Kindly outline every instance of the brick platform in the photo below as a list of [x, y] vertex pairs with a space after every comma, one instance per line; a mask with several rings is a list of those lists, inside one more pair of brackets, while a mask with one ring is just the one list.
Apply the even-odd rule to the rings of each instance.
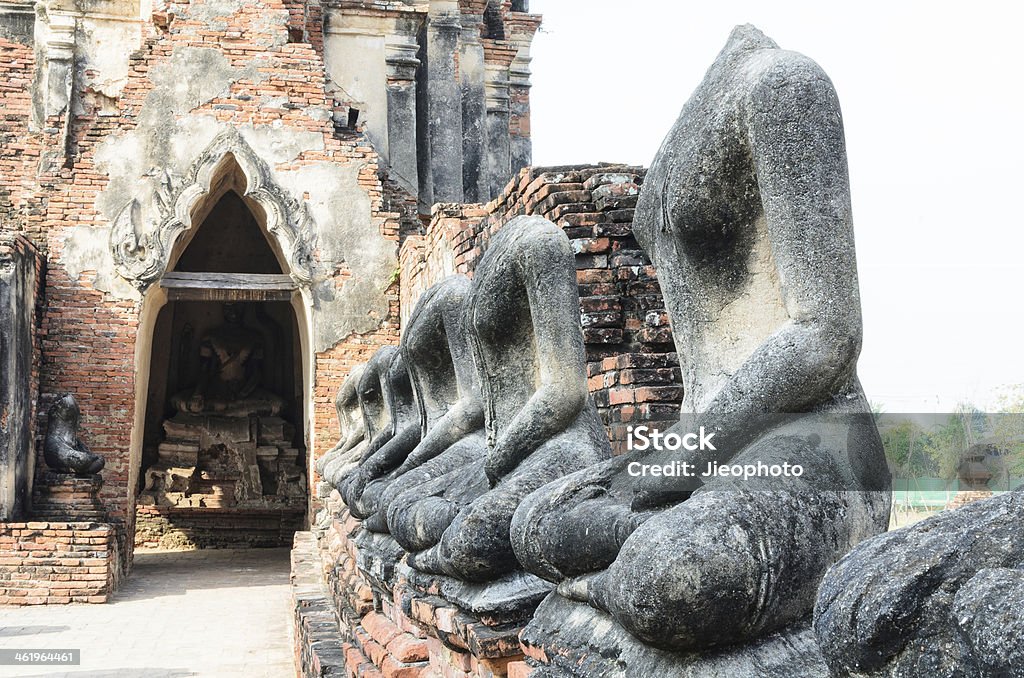
[[109, 520], [99, 498], [103, 482], [99, 475], [82, 477], [40, 470], [35, 481], [30, 521], [0, 523], [0, 604], [21, 605], [52, 604], [79, 602], [104, 603], [116, 588], [130, 561], [130, 549], [126, 548], [123, 522]]
[[253, 548], [289, 547], [294, 533], [303, 528], [306, 509], [293, 507], [258, 509], [188, 508], [137, 506], [134, 545], [139, 548]]
[[80, 477], [68, 474], [46, 472], [39, 475], [34, 486], [32, 504], [32, 516], [39, 520], [65, 520], [106, 522], [107, 516], [98, 497], [103, 481], [99, 475]]
[[27, 605], [70, 603], [105, 603], [118, 582], [120, 563], [117, 527], [113, 525], [88, 522], [34, 522], [0, 524], [0, 604]]

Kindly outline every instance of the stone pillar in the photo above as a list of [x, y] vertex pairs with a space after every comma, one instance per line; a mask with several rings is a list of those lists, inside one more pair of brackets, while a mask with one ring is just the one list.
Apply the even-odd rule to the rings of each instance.
[[458, 3], [453, 0], [431, 0], [428, 15], [427, 48], [428, 130], [430, 146], [430, 162], [432, 197], [433, 202], [464, 202], [463, 186], [462, 113], [461, 90], [457, 77], [459, 36], [461, 31]]
[[489, 200], [499, 195], [511, 176], [510, 153], [509, 83], [507, 69], [499, 65], [488, 65], [486, 82], [487, 132], [487, 175], [489, 191], [485, 199]]
[[523, 168], [532, 165], [532, 142], [530, 124], [530, 99], [531, 77], [529, 46], [522, 46], [510, 67], [510, 86], [509, 90], [510, 104], [510, 143], [511, 173], [516, 174]]
[[418, 191], [417, 145], [416, 130], [416, 72], [421, 62], [417, 57], [418, 47], [414, 40], [403, 36], [390, 36], [386, 44], [388, 116], [389, 160], [393, 177], [414, 196]]
[[472, 203], [485, 201], [489, 191], [486, 168], [485, 155], [486, 126], [485, 73], [484, 51], [481, 39], [482, 15], [462, 15], [462, 39], [460, 47], [459, 72], [461, 85], [463, 138], [463, 185], [465, 202]]
[[48, 37], [45, 43], [46, 57], [45, 75], [46, 81], [45, 89], [44, 114], [46, 118], [62, 114], [68, 109], [73, 83], [73, 65], [75, 41], [76, 20], [73, 16], [51, 13], [48, 18]]
[[3, 421], [0, 431], [0, 522], [20, 520], [27, 513], [34, 469], [32, 400], [39, 394], [33, 381], [32, 368], [35, 349], [36, 294], [38, 286], [38, 254], [23, 237], [0, 237], [0, 411]]

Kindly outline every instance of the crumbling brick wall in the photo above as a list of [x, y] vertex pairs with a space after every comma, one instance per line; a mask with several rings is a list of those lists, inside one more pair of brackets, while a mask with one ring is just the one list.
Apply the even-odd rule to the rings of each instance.
[[[42, 344], [41, 411], [57, 393], [75, 392], [82, 408], [83, 439], [107, 460], [102, 500], [113, 517], [131, 520], [130, 489], [133, 475], [130, 453], [140, 361], [135, 348], [144, 302], [111, 274], [109, 247], [110, 214], [102, 205], [112, 180], [98, 155], [113, 140], [141, 128], [156, 87], [152, 74], [180, 65], [187, 50], [217, 50], [224, 67], [240, 74], [217, 96], [177, 109], [168, 120], [187, 118], [224, 126], [284, 129], [303, 139], [320, 139], [294, 157], [280, 163], [269, 162], [272, 172], [298, 172], [312, 166], [358, 167], [358, 183], [370, 206], [365, 222], [391, 244], [396, 254], [406, 208], [391, 211], [389, 203], [404, 204], [409, 200], [385, 195], [399, 190], [383, 186], [381, 161], [359, 130], [337, 129], [331, 112], [345, 105], [330, 94], [322, 59], [315, 45], [296, 41], [301, 22], [314, 28], [306, 34], [319, 35], [318, 18], [299, 11], [295, 3], [270, 0], [242, 4], [227, 16], [203, 9], [204, 2], [169, 3], [145, 28], [142, 47], [130, 57], [128, 78], [118, 98], [98, 107], [85, 100], [68, 123], [68, 155], [29, 181], [48, 198], [40, 205], [39, 239], [50, 260]], [[344, 336], [328, 348], [314, 352], [313, 417], [314, 457], [333, 447], [339, 433], [332, 399], [351, 366], [364, 362], [383, 344], [398, 342], [398, 284], [385, 289], [386, 309], [373, 318], [376, 330]], [[351, 268], [346, 263], [327, 273], [338, 291], [353, 276]], [[61, 129], [64, 121], [48, 121], [48, 128]], [[182, 72], [181, 82], [194, 81], [194, 74]], [[31, 212], [23, 205], [14, 205], [19, 215]], [[23, 51], [19, 59], [30, 59], [32, 50]], [[4, 158], [0, 156], [0, 172], [7, 171]]]
[[0, 232], [23, 232], [38, 243], [42, 209], [36, 198], [35, 174], [39, 156], [39, 138], [30, 128], [32, 109], [31, 83], [36, 66], [33, 47], [0, 37]]
[[57, 521], [55, 522], [0, 523], [0, 605], [30, 605], [72, 603], [104, 603], [116, 587], [119, 575], [118, 538], [116, 527], [109, 524]]
[[645, 170], [620, 164], [525, 169], [512, 181], [500, 197], [485, 206], [444, 204], [435, 206], [430, 224], [423, 234], [404, 239], [400, 256], [402, 316], [407, 317], [419, 296], [429, 287], [454, 272], [471, 276], [492, 235], [511, 219], [522, 214], [544, 216], [564, 229], [575, 251], [581, 308], [581, 321], [587, 353], [589, 386], [604, 420], [616, 454], [625, 451], [628, 426], [642, 421], [660, 429], [677, 421], [683, 391], [671, 331], [654, 268], [633, 237], [632, 226], [634, 209]]

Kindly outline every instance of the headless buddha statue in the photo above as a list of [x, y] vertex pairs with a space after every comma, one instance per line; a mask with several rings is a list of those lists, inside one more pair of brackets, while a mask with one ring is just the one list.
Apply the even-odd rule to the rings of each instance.
[[355, 469], [362, 452], [360, 445], [364, 443], [366, 431], [357, 393], [357, 384], [362, 375], [364, 367], [358, 364], [350, 372], [340, 387], [335, 400], [335, 405], [340, 431], [338, 443], [317, 462], [317, 469], [326, 482], [335, 488], [345, 475]]
[[[854, 544], [887, 528], [889, 478], [880, 438], [855, 372], [862, 331], [844, 136], [838, 100], [830, 80], [811, 59], [782, 49], [752, 26], [738, 27], [684, 108], [645, 178], [634, 225], [636, 237], [654, 263], [672, 325], [685, 389], [680, 423], [670, 433], [713, 432], [714, 444], [701, 450], [656, 454], [636, 451], [548, 485], [522, 503], [511, 526], [517, 556], [528, 570], [558, 583], [559, 594], [607, 612], [632, 635], [653, 646], [679, 651], [739, 643], [780, 628], [809, 614], [820, 578]], [[801, 478], [738, 481], [717, 476], [676, 481], [636, 475], [645, 463], [660, 464], [685, 461], [702, 474], [709, 464], [802, 465]]]
[[[386, 347], [377, 352], [368, 364], [367, 369], [360, 381], [360, 398], [368, 428], [372, 429], [373, 435], [356, 468], [340, 483], [339, 492], [354, 516], [365, 519], [375, 511], [374, 494], [364, 498], [364, 491], [370, 482], [396, 468], [419, 442], [420, 422], [408, 373], [401, 352], [395, 347]], [[386, 425], [380, 427], [375, 420], [386, 421]]]
[[[419, 408], [421, 431], [420, 442], [398, 467], [385, 475], [383, 464], [363, 465], [359, 472], [376, 475], [364, 491], [363, 499], [377, 510], [363, 523], [369, 531], [389, 532], [388, 512], [396, 497], [411, 489], [418, 488], [474, 461], [482, 460], [486, 454], [483, 405], [464, 324], [464, 306], [470, 290], [470, 281], [462, 276], [452, 276], [429, 288], [420, 298], [410, 317], [402, 338], [401, 349]], [[414, 551], [421, 540], [431, 538], [421, 534], [429, 525], [449, 524], [455, 515], [439, 516], [419, 499], [425, 496], [415, 492], [396, 505], [393, 523], [401, 536], [395, 536], [399, 543]], [[454, 510], [455, 502], [442, 502], [441, 510]], [[428, 508], [430, 515], [417, 515]], [[436, 543], [441, 534], [437, 534], [430, 543]]]
[[224, 324], [210, 331], [202, 338], [199, 351], [199, 378], [195, 387], [177, 394], [172, 399], [172, 404], [180, 413], [209, 414], [222, 416], [277, 415], [283, 406], [283, 398], [261, 387], [263, 373], [264, 347], [261, 333], [244, 326], [244, 308], [236, 303], [224, 303], [222, 307]]
[[[610, 446], [586, 384], [585, 361], [573, 251], [563, 231], [542, 217], [517, 217], [496, 233], [475, 272], [466, 312], [468, 336], [483, 396], [487, 456], [395, 498], [390, 504], [388, 517], [393, 533], [413, 552], [407, 562], [422, 572], [448, 575], [463, 581], [490, 581], [519, 568], [508, 536], [512, 516], [520, 501], [545, 483], [610, 457]], [[399, 529], [403, 513], [429, 521], [420, 531]]]

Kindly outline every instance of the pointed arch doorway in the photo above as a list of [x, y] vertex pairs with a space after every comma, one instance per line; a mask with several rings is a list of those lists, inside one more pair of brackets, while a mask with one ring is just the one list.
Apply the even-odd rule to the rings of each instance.
[[290, 257], [273, 231], [284, 207], [266, 204], [250, 191], [252, 168], [245, 168], [230, 151], [209, 167], [201, 191], [192, 191], [188, 223], [167, 245], [165, 271], [145, 292], [137, 356], [139, 360], [133, 454], [134, 539], [136, 548], [223, 547], [269, 547], [290, 545], [293, 532], [306, 526], [309, 491], [308, 452], [311, 448], [311, 371], [307, 306]]

